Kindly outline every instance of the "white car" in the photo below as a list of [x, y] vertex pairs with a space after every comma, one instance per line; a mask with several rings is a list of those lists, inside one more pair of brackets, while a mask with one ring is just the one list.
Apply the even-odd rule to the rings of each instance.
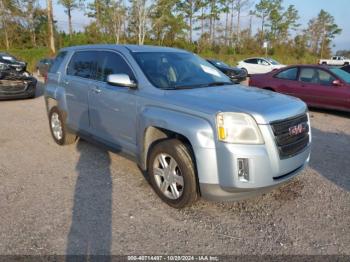
[[251, 58], [238, 62], [238, 67], [246, 71], [248, 75], [257, 74], [261, 74], [271, 72], [271, 71], [285, 67], [285, 65], [281, 64], [278, 62], [270, 58]]

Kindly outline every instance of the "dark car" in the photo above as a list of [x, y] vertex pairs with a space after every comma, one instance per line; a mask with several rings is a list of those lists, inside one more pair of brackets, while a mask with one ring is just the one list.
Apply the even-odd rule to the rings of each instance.
[[300, 98], [310, 106], [322, 108], [350, 111], [350, 74], [336, 67], [331, 67], [308, 65], [294, 65], [265, 74], [257, 75], [253, 75], [250, 79], [249, 85], [294, 96]]
[[20, 71], [20, 72], [15, 69], [11, 68], [9, 68], [0, 70], [0, 100], [10, 99], [25, 98], [35, 98], [37, 80], [33, 77], [26, 71]]
[[52, 63], [53, 59], [49, 58], [46, 58], [39, 61], [36, 66], [37, 74], [39, 76], [47, 76], [48, 71], [50, 66]]
[[230, 66], [221, 61], [212, 59], [207, 59], [207, 61], [229, 77], [230, 77], [231, 81], [238, 83], [246, 80], [247, 76], [247, 75], [246, 71], [239, 68], [233, 67]]
[[6, 70], [13, 69], [20, 72], [21, 71], [26, 71], [27, 63], [23, 61], [18, 60], [17, 58], [7, 53], [0, 53], [0, 70]]
[[348, 65], [341, 68], [341, 69], [349, 73], [350, 73], [350, 65]]

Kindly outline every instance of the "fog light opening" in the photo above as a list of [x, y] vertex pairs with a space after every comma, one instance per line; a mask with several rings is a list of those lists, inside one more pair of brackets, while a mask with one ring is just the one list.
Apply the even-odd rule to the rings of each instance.
[[244, 182], [249, 182], [249, 160], [246, 158], [239, 158], [238, 160], [237, 158], [238, 170], [238, 175], [239, 181]]

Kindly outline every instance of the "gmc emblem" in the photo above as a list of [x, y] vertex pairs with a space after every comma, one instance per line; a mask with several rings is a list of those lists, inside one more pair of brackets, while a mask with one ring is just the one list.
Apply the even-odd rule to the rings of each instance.
[[305, 132], [306, 130], [306, 128], [304, 124], [299, 124], [295, 126], [289, 128], [289, 135], [291, 136], [295, 136]]

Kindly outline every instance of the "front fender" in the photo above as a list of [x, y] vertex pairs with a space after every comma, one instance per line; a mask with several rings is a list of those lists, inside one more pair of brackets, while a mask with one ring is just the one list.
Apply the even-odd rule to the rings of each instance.
[[[196, 162], [199, 181], [201, 183], [218, 183], [217, 170], [217, 165], [214, 135], [213, 127], [207, 119], [186, 113], [157, 107], [149, 107], [143, 109], [140, 113], [140, 117], [139, 128], [140, 132], [138, 136], [138, 145], [144, 145], [144, 135], [148, 127], [154, 127], [164, 129], [181, 135], [187, 138], [191, 144]], [[142, 156], [142, 148], [140, 147], [139, 155]]]

